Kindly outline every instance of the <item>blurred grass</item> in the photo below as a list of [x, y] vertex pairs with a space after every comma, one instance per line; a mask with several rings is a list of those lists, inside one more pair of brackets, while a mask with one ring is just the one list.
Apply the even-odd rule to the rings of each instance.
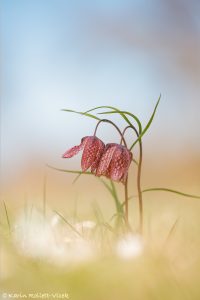
[[[26, 178], [29, 185], [38, 181], [37, 189], [35, 185], [29, 189], [26, 198], [22, 196], [26, 186], [24, 178], [16, 184], [17, 188], [21, 187], [22, 192], [18, 193], [9, 186], [9, 193], [4, 198], [4, 204], [0, 201], [0, 292], [43, 293], [69, 293], [70, 299], [79, 300], [116, 300], [120, 299], [133, 300], [178, 300], [200, 300], [200, 200], [180, 196], [175, 194], [160, 192], [144, 193], [144, 252], [134, 258], [127, 260], [117, 257], [113, 250], [117, 237], [106, 225], [110, 220], [115, 211], [115, 204], [108, 190], [104, 189], [100, 181], [92, 176], [83, 176], [72, 186], [73, 176], [56, 172], [51, 172], [44, 184], [42, 178], [37, 174], [31, 179], [27, 175]], [[26, 222], [32, 222], [35, 210], [48, 220], [54, 210], [60, 212], [70, 224], [88, 219], [98, 222], [98, 227], [92, 237], [93, 242], [97, 243], [100, 250], [100, 255], [88, 261], [84, 261], [76, 264], [68, 262], [62, 264], [50, 259], [27, 257], [16, 246], [14, 235], [15, 228], [19, 217], [23, 214]], [[168, 168], [163, 167], [161, 160], [157, 167], [151, 158], [152, 165], [145, 164], [143, 175], [143, 188], [153, 186], [155, 182], [160, 186], [169, 186], [175, 189], [193, 194], [199, 194], [199, 168], [197, 163], [193, 164], [190, 170], [187, 164], [175, 165], [169, 164]], [[138, 203], [137, 198], [133, 197], [130, 201], [129, 213], [131, 226], [136, 232], [138, 224]], [[134, 196], [136, 190], [134, 185], [135, 169], [133, 168], [130, 175], [130, 188], [129, 195]], [[123, 188], [117, 184], [117, 189], [120, 201], [123, 201]], [[65, 227], [68, 231], [69, 226], [63, 222], [61, 232]], [[114, 219], [110, 224], [114, 226]], [[51, 245], [47, 245], [51, 252]]]
[[153, 255], [147, 254], [130, 262], [125, 262], [117, 260], [113, 258], [105, 259], [72, 269], [66, 267], [64, 270], [45, 264], [41, 262], [29, 261], [21, 258], [17, 258], [15, 271], [15, 275], [1, 282], [1, 289], [12, 292], [28, 292], [68, 292], [72, 299], [158, 299], [199, 299], [199, 261], [185, 270], [181, 270], [177, 267], [167, 258], [161, 255]]
[[[1, 214], [0, 237], [1, 235], [1, 269], [0, 273], [1, 285], [0, 292], [19, 292], [24, 293], [37, 292], [60, 293], [62, 292], [69, 293], [70, 299], [81, 300], [92, 300], [133, 299], [140, 300], [163, 299], [170, 300], [176, 299], [200, 300], [200, 220], [199, 216], [200, 206], [200, 201], [192, 199], [183, 199], [174, 195], [161, 195], [156, 193], [153, 197], [145, 200], [145, 234], [144, 239], [145, 245], [144, 252], [140, 255], [129, 260], [123, 260], [117, 257], [110, 246], [106, 237], [107, 234], [112, 235], [105, 227], [103, 231], [104, 239], [99, 238], [102, 232], [97, 232], [96, 236], [103, 244], [103, 248], [108, 250], [101, 251], [101, 255], [94, 259], [77, 264], [71, 263], [60, 265], [43, 260], [24, 256], [23, 254], [16, 250], [15, 244], [9, 234], [9, 229], [6, 215]], [[13, 230], [14, 220], [18, 217], [13, 214], [10, 220], [10, 225]], [[12, 207], [7, 207], [8, 214]]]

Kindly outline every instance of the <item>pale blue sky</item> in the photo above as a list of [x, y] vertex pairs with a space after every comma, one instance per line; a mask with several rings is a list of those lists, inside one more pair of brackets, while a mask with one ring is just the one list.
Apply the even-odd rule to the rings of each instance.
[[[3, 79], [2, 84], [2, 160], [3, 168], [8, 170], [14, 166], [19, 166], [24, 160], [29, 158], [31, 152], [46, 154], [45, 159], [56, 160], [65, 148], [79, 142], [81, 136], [92, 134], [94, 121], [78, 118], [78, 123], [75, 115], [67, 115], [59, 111], [63, 107], [81, 110], [86, 110], [91, 107], [101, 105], [114, 105], [133, 112], [146, 122], [161, 91], [162, 100], [151, 138], [156, 140], [161, 137], [161, 131], [167, 137], [171, 137], [173, 131], [177, 150], [190, 142], [195, 147], [199, 147], [197, 126], [199, 125], [199, 91], [198, 64], [191, 62], [193, 69], [185, 67], [184, 62], [188, 63], [185, 53], [180, 55], [178, 47], [187, 36], [182, 36], [181, 26], [176, 21], [176, 11], [168, 25], [166, 21], [168, 12], [163, 1], [97, 1], [37, 0], [1, 0], [1, 38], [2, 50], [1, 54]], [[195, 29], [185, 21], [185, 30], [194, 33], [194, 40], [199, 34], [199, 26], [196, 9], [193, 9], [192, 19], [196, 25]], [[195, 56], [191, 49], [185, 50], [189, 57]], [[108, 140], [111, 133], [110, 128], [106, 133]]]

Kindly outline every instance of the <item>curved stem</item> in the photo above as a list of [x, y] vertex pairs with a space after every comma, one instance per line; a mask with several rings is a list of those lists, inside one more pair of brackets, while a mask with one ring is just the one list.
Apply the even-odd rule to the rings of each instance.
[[[139, 159], [138, 167], [137, 178], [137, 188], [138, 192], [139, 206], [139, 231], [142, 235], [143, 233], [143, 202], [142, 198], [141, 181], [141, 176], [142, 162], [143, 156], [142, 141], [143, 140], [139, 139]], [[123, 132], [123, 136], [128, 128], [132, 128], [135, 132], [138, 138], [139, 136], [139, 134], [137, 130], [134, 126], [126, 126]], [[121, 141], [122, 143], [122, 140]]]
[[140, 219], [140, 223], [139, 230], [140, 228], [140, 233], [143, 234], [143, 203], [142, 199], [141, 182], [141, 173], [142, 163], [143, 155], [142, 142], [143, 141], [139, 140], [140, 157], [139, 159], [138, 170], [137, 181], [137, 185], [139, 201], [139, 205]]
[[[139, 134], [136, 128], [132, 125], [133, 126], [129, 125], [125, 127], [122, 134], [123, 138], [124, 136], [124, 135], [127, 129], [132, 128], [135, 132], [138, 138]], [[121, 138], [120, 144], [122, 144], [123, 139]]]
[[101, 122], [106, 122], [112, 124], [116, 129], [120, 135], [122, 140], [123, 140], [124, 145], [127, 147], [127, 145], [122, 133], [118, 127], [115, 123], [107, 119], [102, 119], [100, 120], [99, 120], [95, 128], [94, 135], [95, 136], [99, 125], [100, 125]]
[[128, 216], [129, 212], [128, 207], [128, 174], [125, 182], [125, 223], [127, 227], [129, 227]]

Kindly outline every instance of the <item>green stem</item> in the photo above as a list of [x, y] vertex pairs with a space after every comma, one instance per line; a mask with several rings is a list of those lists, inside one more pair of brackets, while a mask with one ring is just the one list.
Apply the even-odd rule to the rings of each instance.
[[140, 223], [139, 230], [142, 235], [143, 233], [143, 202], [142, 198], [141, 183], [141, 175], [142, 163], [143, 155], [142, 142], [140, 139], [139, 142], [140, 155], [138, 167], [137, 181], [137, 185], [139, 201], [139, 209], [140, 219]]
[[129, 215], [128, 202], [129, 198], [128, 200], [128, 174], [125, 182], [125, 222], [127, 227], [129, 227], [129, 223], [128, 218], [129, 220], [128, 215]]
[[[143, 203], [142, 196], [141, 183], [141, 179], [142, 163], [143, 157], [142, 140], [140, 139], [138, 140], [139, 144], [139, 160], [138, 164], [137, 181], [138, 198], [139, 200], [139, 231], [142, 236], [143, 233]], [[136, 128], [132, 125], [131, 127], [131, 125], [126, 127], [125, 128], [123, 132], [123, 137], [125, 133], [125, 132], [128, 128], [132, 128], [135, 132], [137, 136], [138, 139], [139, 135], [139, 134]], [[121, 141], [122, 143], [122, 140]]]

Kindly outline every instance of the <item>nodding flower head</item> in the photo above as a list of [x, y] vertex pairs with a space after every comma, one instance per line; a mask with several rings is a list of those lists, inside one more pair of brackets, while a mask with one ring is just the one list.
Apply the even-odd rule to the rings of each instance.
[[80, 145], [76, 146], [73, 147], [65, 152], [62, 157], [65, 158], [70, 158], [76, 155], [79, 151], [83, 150], [82, 158], [81, 163], [81, 167], [83, 172], [85, 171], [91, 167], [91, 170], [93, 174], [97, 168], [105, 147], [105, 145], [100, 139], [95, 136], [87, 136], [82, 138], [81, 143]]
[[113, 143], [110, 143], [106, 145], [106, 146], [99, 162], [96, 172], [96, 176], [100, 176], [103, 175], [115, 181], [121, 181], [119, 182], [125, 183], [127, 176], [129, 167], [131, 163], [132, 159], [132, 153], [125, 146]]

